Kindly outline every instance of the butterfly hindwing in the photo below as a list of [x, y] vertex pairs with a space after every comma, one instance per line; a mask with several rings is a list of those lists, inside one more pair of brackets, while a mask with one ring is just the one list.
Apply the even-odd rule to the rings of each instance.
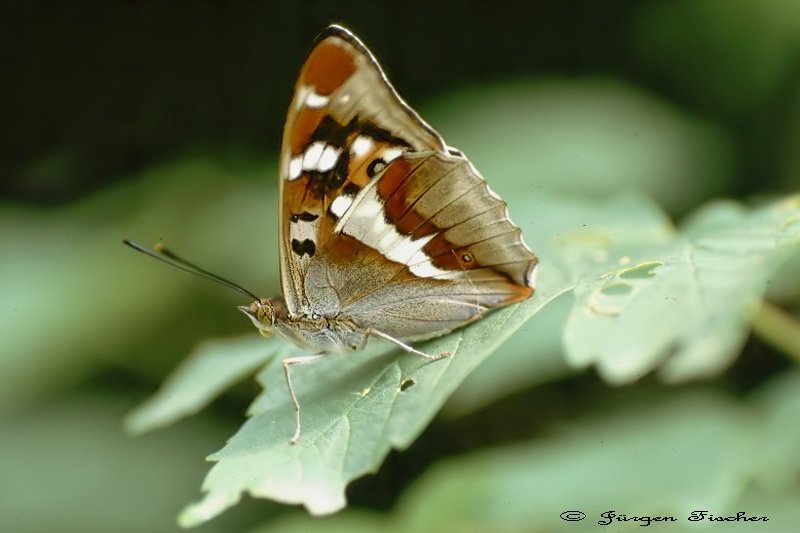
[[408, 152], [390, 163], [381, 175], [367, 185], [351, 200], [321, 251], [311, 263], [306, 283], [312, 307], [319, 309], [337, 308], [361, 326], [373, 328], [393, 336], [411, 339], [436, 336], [477, 318], [486, 310], [526, 299], [531, 293], [536, 259], [522, 240], [519, 229], [508, 219], [506, 204], [491, 191], [485, 181], [462, 155], [443, 152]]

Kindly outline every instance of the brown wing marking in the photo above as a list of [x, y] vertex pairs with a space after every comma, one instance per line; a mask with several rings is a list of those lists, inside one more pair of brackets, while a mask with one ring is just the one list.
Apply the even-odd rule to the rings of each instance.
[[[330, 208], [335, 198], [344, 193], [357, 194], [378, 172], [370, 173], [404, 151], [445, 149], [442, 139], [398, 96], [369, 50], [353, 35], [341, 27], [332, 26], [319, 36], [301, 68], [294, 96], [287, 115], [279, 165], [281, 180], [280, 242], [282, 279], [287, 306], [291, 313], [301, 312], [309, 306], [303, 294], [303, 280], [313, 254], [296, 252], [312, 250], [306, 241], [312, 241], [318, 255], [324, 230], [331, 227]], [[316, 142], [337, 154], [334, 167], [320, 172], [305, 168], [304, 156]], [[312, 216], [319, 218], [316, 222], [296, 218]], [[291, 246], [297, 240], [302, 246]]]

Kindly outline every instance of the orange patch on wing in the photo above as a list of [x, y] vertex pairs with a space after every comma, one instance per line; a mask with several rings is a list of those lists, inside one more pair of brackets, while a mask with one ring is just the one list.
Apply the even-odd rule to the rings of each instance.
[[370, 179], [365, 170], [366, 165], [364, 165], [362, 161], [353, 162], [352, 156], [348, 166], [347, 182], [348, 181], [356, 185], [361, 189], [362, 189], [369, 183]]
[[501, 305], [507, 305], [525, 300], [532, 295], [533, 289], [529, 287], [513, 284], [509, 284], [509, 288], [511, 292], [509, 296], [502, 301]]
[[377, 194], [385, 201], [384, 208], [387, 219], [391, 221], [399, 233], [418, 237], [437, 232], [439, 228], [429, 220], [414, 210], [411, 206], [418, 196], [410, 195], [414, 191], [413, 180], [413, 174], [422, 161], [412, 167], [406, 159], [398, 158], [388, 165], [377, 186]]
[[355, 55], [346, 47], [338, 43], [336, 39], [327, 39], [315, 47], [308, 57], [300, 76], [301, 83], [312, 87], [318, 95], [327, 96], [333, 93], [348, 78], [352, 75], [356, 68], [354, 59]]
[[346, 139], [345, 148], [349, 153], [349, 157], [347, 175], [347, 179], [361, 188], [365, 187], [371, 180], [366, 171], [368, 164], [375, 156], [376, 148], [367, 153], [359, 156], [352, 153], [352, 145], [355, 140], [361, 133], [360, 131], [355, 131]]
[[439, 234], [428, 242], [422, 249], [428, 257], [430, 257], [434, 265], [442, 269], [449, 270], [461, 270], [476, 267], [476, 261], [468, 262], [462, 261], [460, 255], [454, 251], [454, 246], [445, 238], [443, 234]]
[[360, 248], [362, 247], [360, 242], [347, 235], [341, 234], [337, 234], [334, 239], [331, 240], [327, 247], [326, 251], [328, 252], [330, 260], [340, 260], [351, 259], [358, 254]]
[[398, 158], [389, 164], [380, 178], [377, 187], [377, 193], [381, 198], [386, 199], [396, 191], [406, 179], [413, 169], [406, 159]]
[[388, 220], [393, 221], [398, 221], [407, 208], [405, 195], [402, 192], [402, 186], [404, 182], [408, 177], [411, 171], [411, 167], [408, 162], [402, 159], [397, 159], [388, 166], [380, 178], [376, 187], [378, 196], [384, 201], [384, 211]]
[[317, 213], [321, 211], [322, 203], [321, 199], [312, 195], [308, 191], [308, 180], [307, 176], [302, 176], [298, 179], [284, 183], [283, 196], [283, 200], [285, 204], [283, 211], [287, 217], [297, 213], [308, 212]]
[[441, 229], [427, 218], [421, 215], [412, 207], [401, 212], [394, 220], [394, 224], [400, 234], [410, 235], [415, 239], [439, 232]]
[[303, 150], [314, 132], [321, 122], [324, 115], [321, 111], [304, 107], [299, 110], [293, 125], [292, 124], [290, 142], [291, 156], [296, 156]]

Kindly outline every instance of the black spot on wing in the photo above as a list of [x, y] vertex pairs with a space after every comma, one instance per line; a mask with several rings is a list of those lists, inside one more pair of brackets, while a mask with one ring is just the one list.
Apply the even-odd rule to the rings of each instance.
[[349, 148], [343, 149], [335, 166], [332, 171], [332, 174], [330, 180], [330, 190], [338, 189], [347, 178], [349, 172], [350, 158], [350, 151]]
[[366, 171], [369, 178], [372, 178], [380, 172], [386, 167], [386, 162], [381, 158], [377, 158], [372, 160], [368, 166]]
[[[320, 198], [328, 195], [337, 190], [347, 181], [350, 161], [350, 145], [353, 139], [360, 135], [368, 136], [377, 142], [408, 148], [412, 148], [408, 142], [371, 122], [358, 120], [356, 116], [346, 124], [339, 123], [329, 115], [325, 115], [311, 135], [307, 144], [306, 148], [316, 142], [322, 142], [327, 146], [340, 150], [340, 154], [334, 167], [329, 172], [319, 172], [314, 170], [304, 171], [308, 177], [307, 190], [313, 197]], [[372, 177], [379, 173], [387, 164], [383, 159], [376, 159], [371, 162], [367, 170], [368, 176]]]
[[307, 145], [308, 147], [316, 141], [320, 141], [326, 144], [338, 147], [344, 146], [352, 131], [351, 124], [343, 125], [338, 122], [329, 115], [325, 115], [322, 119], [317, 127], [312, 134]]
[[350, 196], [355, 197], [361, 189], [359, 186], [351, 182], [347, 184], [342, 188], [342, 194]]
[[349, 163], [349, 152], [344, 149], [348, 143], [348, 139], [352, 134], [352, 121], [346, 125], [342, 125], [330, 116], [326, 114], [310, 137], [306, 147], [310, 146], [316, 142], [322, 142], [326, 146], [340, 151], [337, 161], [333, 168], [325, 173], [314, 170], [304, 171], [308, 178], [307, 190], [315, 197], [320, 198], [338, 189], [347, 178], [347, 174]]
[[292, 222], [304, 221], [305, 222], [312, 222], [318, 218], [318, 216], [308, 212], [304, 212], [299, 214], [292, 214], [290, 218]]
[[346, 170], [341, 170], [340, 167], [346, 167], [347, 158], [343, 153], [340, 157], [340, 162], [344, 161], [345, 164], [336, 166], [330, 171], [324, 173], [316, 171], [307, 171], [308, 179], [308, 187], [315, 197], [322, 197], [340, 188], [347, 178]]
[[358, 127], [361, 134], [365, 135], [379, 142], [404, 147], [409, 149], [413, 148], [406, 140], [396, 136], [371, 122], [367, 121], [358, 124], [356, 127]]
[[305, 254], [309, 255], [310, 257], [314, 255], [315, 251], [315, 245], [313, 241], [309, 239], [306, 239], [302, 242], [297, 239], [292, 239], [292, 249], [297, 255], [302, 257]]

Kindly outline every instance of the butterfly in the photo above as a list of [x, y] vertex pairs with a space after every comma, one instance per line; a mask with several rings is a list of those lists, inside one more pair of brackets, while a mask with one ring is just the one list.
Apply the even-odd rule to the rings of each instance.
[[[441, 136], [401, 99], [366, 46], [347, 29], [333, 24], [317, 37], [301, 68], [285, 124], [279, 162], [280, 203], [278, 224], [282, 298], [256, 299], [250, 306], [239, 306], [264, 336], [276, 334], [309, 351], [309, 355], [287, 358], [282, 363], [295, 414], [295, 432], [289, 443], [296, 444], [301, 434], [300, 406], [292, 384], [290, 367], [314, 362], [330, 354], [362, 350], [370, 338], [383, 339], [412, 354], [435, 361], [451, 354], [426, 354], [405, 343], [438, 337], [482, 317], [489, 310], [524, 300], [533, 294], [537, 259], [523, 241], [520, 229], [509, 220], [506, 203], [489, 188], [486, 182], [461, 152], [445, 145]], [[184, 261], [195, 272], [209, 274]]]

